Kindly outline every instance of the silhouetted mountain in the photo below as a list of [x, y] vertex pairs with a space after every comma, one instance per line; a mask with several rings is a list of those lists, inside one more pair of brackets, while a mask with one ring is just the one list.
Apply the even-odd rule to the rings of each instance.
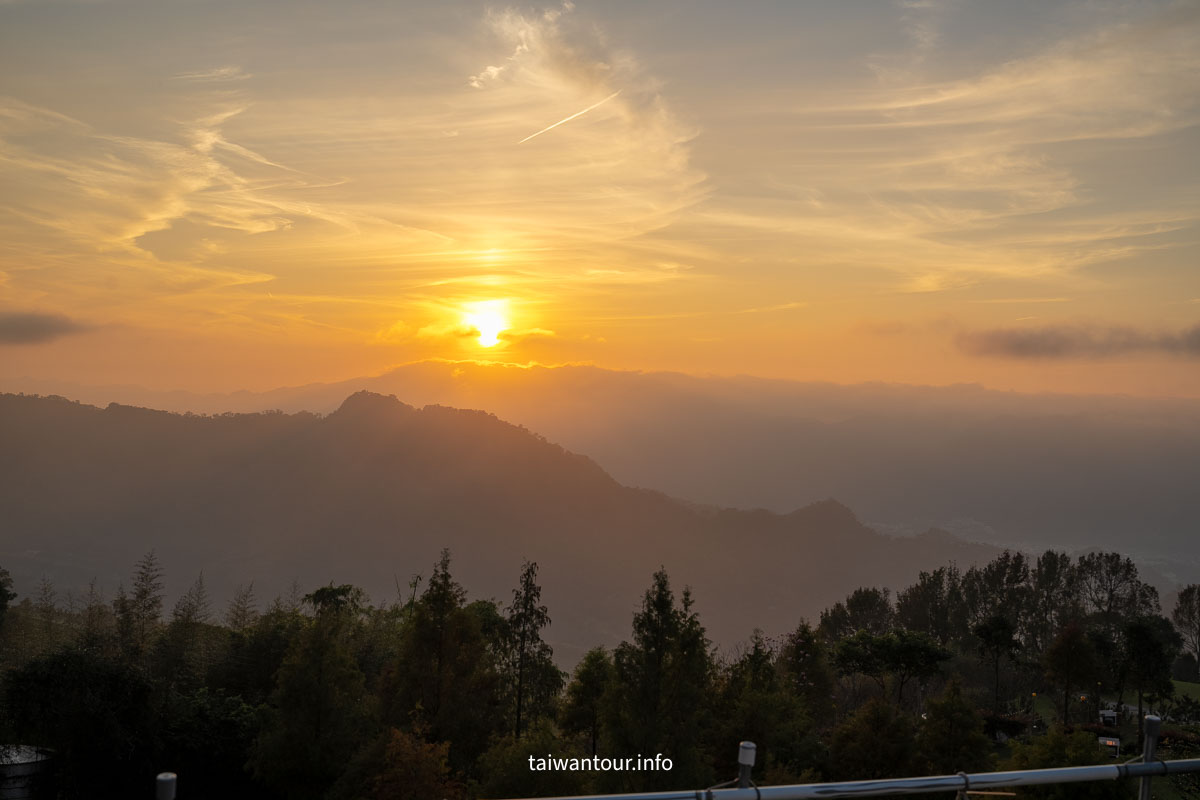
[[953, 560], [962, 565], [989, 558], [995, 550], [948, 537], [891, 538], [864, 527], [846, 507], [828, 499], [787, 514], [693, 506], [658, 493], [621, 486], [592, 461], [486, 413], [431, 406], [418, 409], [377, 393], [358, 392], [327, 416], [273, 413], [195, 417], [112, 404], [104, 410], [52, 397], [0, 395], [0, 560], [27, 594], [44, 573], [64, 591], [95, 577], [111, 591], [141, 555], [155, 547], [176, 593], [203, 571], [215, 595], [225, 597], [234, 584], [255, 581], [261, 595], [283, 590], [294, 578], [308, 588], [331, 581], [357, 583], [382, 600], [417, 573], [427, 574], [441, 547], [452, 548], [455, 574], [475, 595], [508, 598], [523, 559], [537, 560], [554, 622], [550, 637], [568, 660], [598, 642], [612, 643], [627, 634], [629, 620], [653, 571], [663, 564], [680, 587], [692, 584], [705, 622], [716, 640], [730, 644], [757, 627], [780, 633], [861, 585], [905, 586], [919, 572]]
[[418, 404], [437, 403], [463, 408], [484, 408], [592, 458], [622, 484], [652, 488], [696, 503], [784, 512], [831, 496], [843, 500], [877, 530], [906, 536], [934, 526], [971, 539], [1004, 546], [1082, 548], [1094, 546], [1130, 552], [1183, 582], [1200, 579], [1200, 555], [1192, 545], [1200, 498], [1193, 485], [1200, 470], [1200, 400], [1102, 396], [1025, 395], [970, 386], [928, 387], [874, 384], [851, 386], [749, 378], [703, 378], [671, 373], [620, 372], [584, 366], [524, 367], [465, 363], [422, 362], [401, 367], [379, 376], [254, 394], [198, 395], [63, 387], [74, 397], [92, 401], [129, 398], [167, 408], [208, 412], [267, 409], [331, 411], [351, 392], [363, 389], [396, 394]]

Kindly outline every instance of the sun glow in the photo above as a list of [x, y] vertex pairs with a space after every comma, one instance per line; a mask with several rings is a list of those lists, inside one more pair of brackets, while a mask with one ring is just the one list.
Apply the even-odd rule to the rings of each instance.
[[506, 314], [507, 308], [507, 301], [482, 301], [471, 304], [468, 311], [464, 314], [463, 323], [478, 334], [477, 342], [481, 347], [488, 348], [494, 347], [501, 342], [500, 334], [510, 327]]

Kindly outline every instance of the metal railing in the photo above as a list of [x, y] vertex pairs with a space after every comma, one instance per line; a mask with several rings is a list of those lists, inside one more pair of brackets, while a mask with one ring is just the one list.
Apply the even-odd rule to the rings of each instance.
[[941, 792], [957, 792], [959, 797], [979, 793], [1009, 794], [1012, 787], [1086, 782], [1134, 778], [1141, 779], [1139, 800], [1150, 800], [1151, 777], [1200, 772], [1200, 759], [1164, 761], [1154, 759], [1161, 722], [1157, 716], [1146, 716], [1145, 735], [1142, 757], [1133, 763], [980, 773], [828, 783], [756, 787], [749, 782], [749, 769], [753, 764], [754, 745], [745, 741], [739, 748], [739, 777], [731, 788], [711, 787], [706, 789], [546, 798], [540, 800], [805, 800], [810, 798], [863, 797]]
[[[1187, 773], [1200, 773], [1200, 759], [1165, 761], [1154, 759], [1162, 720], [1155, 716], [1146, 716], [1144, 724], [1143, 754], [1137, 761], [1117, 764], [996, 772], [843, 782], [756, 787], [750, 780], [756, 749], [754, 743], [742, 742], [739, 746], [739, 777], [729, 783], [704, 789], [641, 793], [612, 794], [543, 798], [538, 800], [801, 800], [840, 797], [866, 797], [941, 792], [956, 792], [960, 798], [973, 794], [1010, 794], [1006, 790], [1014, 787], [1087, 782], [1133, 778], [1140, 779], [1139, 800], [1150, 800], [1150, 778]], [[177, 780], [175, 773], [160, 773], [156, 782], [156, 800], [174, 800]]]

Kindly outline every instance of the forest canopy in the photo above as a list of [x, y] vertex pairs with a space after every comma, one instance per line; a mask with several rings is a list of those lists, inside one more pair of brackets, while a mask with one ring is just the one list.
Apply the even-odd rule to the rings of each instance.
[[[252, 585], [242, 586], [223, 610], [213, 607], [201, 573], [170, 610], [164, 607], [166, 578], [153, 550], [135, 565], [129, 580], [108, 600], [93, 586], [84, 596], [60, 595], [48, 578], [24, 597], [0, 569], [0, 640], [4, 671], [0, 739], [54, 749], [63, 798], [136, 797], [156, 771], [180, 773], [182, 797], [272, 797], [291, 800], [534, 796], [704, 787], [736, 775], [737, 742], [748, 739], [759, 745], [755, 778], [760, 784], [853, 779], [1101, 762], [1111, 756], [1096, 747], [1096, 734], [1108, 731], [1136, 750], [1142, 712], [1152, 707], [1173, 720], [1169, 745], [1191, 753], [1199, 739], [1200, 703], [1181, 688], [1196, 683], [1198, 586], [1186, 587], [1168, 616], [1130, 558], [1098, 552], [1074, 559], [1051, 550], [1035, 558], [1007, 551], [981, 567], [937, 567], [895, 594], [885, 587], [863, 587], [781, 636], [756, 630], [737, 648], [720, 652], [709, 639], [689, 587], [674, 587], [665, 568], [652, 574], [625, 640], [614, 648], [594, 647], [566, 673], [543, 638], [553, 614], [542, 602], [537, 563], [525, 562], [509, 600], [473, 599], [453, 575], [450, 551], [385, 603], [375, 605], [358, 586], [330, 584], [260, 603]], [[657, 756], [670, 758], [671, 770], [561, 772], [530, 769], [528, 757]], [[1123, 795], [1127, 786], [1086, 787], [1078, 796]], [[1100, 725], [1100, 709], [1118, 710], [1116, 729]]]

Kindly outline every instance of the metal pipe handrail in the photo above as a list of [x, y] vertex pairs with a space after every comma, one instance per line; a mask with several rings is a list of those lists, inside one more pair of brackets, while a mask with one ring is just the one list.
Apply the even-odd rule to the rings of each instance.
[[952, 775], [813, 784], [756, 787], [749, 782], [749, 772], [754, 763], [755, 745], [748, 741], [739, 745], [739, 788], [710, 788], [700, 790], [546, 798], [542, 800], [806, 800], [810, 798], [857, 797], [916, 794], [930, 792], [957, 792], [961, 798], [967, 793], [1023, 786], [1140, 778], [1139, 800], [1150, 800], [1150, 778], [1172, 774], [1200, 772], [1200, 759], [1168, 761], [1155, 760], [1156, 747], [1161, 728], [1161, 718], [1148, 714], [1143, 721], [1145, 734], [1141, 762], [1132, 763], [966, 774], [962, 772]]
[[948, 792], [1000, 789], [1021, 786], [1151, 777], [1200, 772], [1200, 759], [1179, 760], [981, 773], [812, 784], [720, 789], [681, 790], [662, 792], [596, 795], [550, 798], [539, 800], [806, 800], [810, 798], [863, 797], [912, 794], [941, 791]]

